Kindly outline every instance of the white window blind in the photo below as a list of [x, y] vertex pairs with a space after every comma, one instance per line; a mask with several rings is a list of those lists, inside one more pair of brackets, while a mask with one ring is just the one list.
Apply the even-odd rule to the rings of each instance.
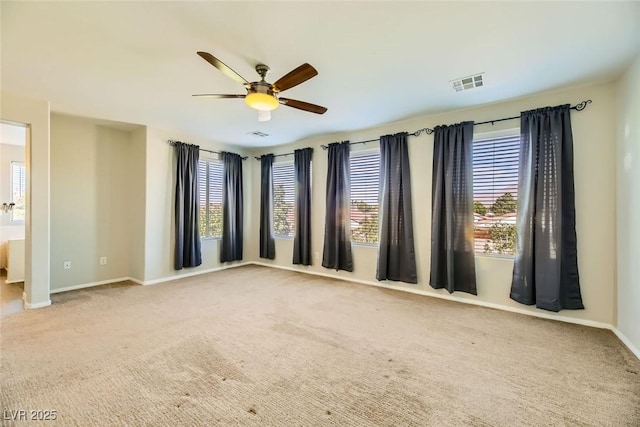
[[380, 151], [370, 152], [351, 152], [350, 161], [351, 195], [351, 232], [352, 242], [363, 244], [376, 244], [378, 240], [379, 194], [380, 156]]
[[481, 139], [474, 140], [473, 169], [474, 215], [474, 241], [476, 253], [491, 254], [502, 254], [511, 255], [515, 253], [519, 158], [520, 140], [520, 135], [507, 136]]
[[26, 180], [26, 169], [24, 163], [20, 162], [11, 162], [11, 202], [16, 204], [11, 212], [11, 221], [25, 221]]
[[222, 224], [223, 220], [222, 205], [223, 164], [220, 160], [206, 159], [200, 159], [198, 167], [199, 195], [200, 234], [201, 238], [222, 238]]
[[294, 209], [295, 205], [295, 193], [294, 162], [283, 162], [281, 163], [274, 163], [272, 167], [273, 187], [273, 235], [279, 237], [293, 237], [295, 230], [295, 213]]

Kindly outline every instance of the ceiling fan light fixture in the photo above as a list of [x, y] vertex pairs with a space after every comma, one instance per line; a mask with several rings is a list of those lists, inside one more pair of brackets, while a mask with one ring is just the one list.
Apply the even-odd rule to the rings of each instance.
[[261, 122], [265, 122], [270, 120], [271, 118], [271, 112], [269, 111], [262, 110], [258, 110], [258, 121]]
[[279, 102], [277, 98], [273, 95], [265, 93], [256, 92], [252, 92], [247, 94], [245, 98], [246, 103], [251, 107], [259, 111], [270, 111], [274, 110], [279, 107]]

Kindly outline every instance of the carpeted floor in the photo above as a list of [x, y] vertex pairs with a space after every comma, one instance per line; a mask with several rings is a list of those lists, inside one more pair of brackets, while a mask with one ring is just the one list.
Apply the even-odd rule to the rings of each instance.
[[[257, 266], [247, 266], [159, 285], [144, 287], [125, 283], [54, 295], [51, 308], [14, 313], [1, 319], [1, 393], [4, 425], [261, 426], [640, 426], [640, 363], [611, 332], [436, 299]], [[56, 422], [14, 422], [6, 419], [19, 410], [56, 411]]]

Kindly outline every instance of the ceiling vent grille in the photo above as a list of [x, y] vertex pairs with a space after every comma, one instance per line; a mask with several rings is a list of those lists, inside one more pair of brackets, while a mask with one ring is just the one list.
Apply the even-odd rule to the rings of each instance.
[[484, 72], [478, 74], [469, 76], [456, 79], [451, 81], [453, 89], [457, 92], [460, 92], [484, 86], [483, 77]]
[[268, 134], [258, 131], [254, 131], [252, 132], [248, 132], [248, 134], [253, 136], [262, 138], [265, 137], [269, 136]]

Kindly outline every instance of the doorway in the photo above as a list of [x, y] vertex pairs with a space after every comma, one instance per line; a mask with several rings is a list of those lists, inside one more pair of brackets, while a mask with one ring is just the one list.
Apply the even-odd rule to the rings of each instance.
[[0, 120], [0, 272], [0, 314], [3, 316], [23, 309], [23, 302], [25, 267], [25, 232], [27, 193], [27, 179], [26, 148], [28, 136], [28, 125]]

